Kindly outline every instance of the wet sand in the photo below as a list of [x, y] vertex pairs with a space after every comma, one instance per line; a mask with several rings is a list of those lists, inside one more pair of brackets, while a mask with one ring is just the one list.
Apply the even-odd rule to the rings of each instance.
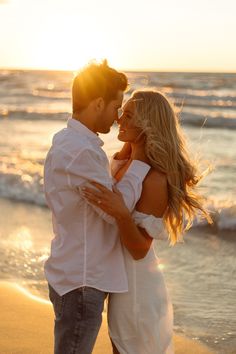
[[[0, 298], [1, 308], [0, 337], [0, 347], [1, 354], [53, 354], [53, 326], [54, 316], [51, 304], [47, 301], [32, 295], [24, 289], [13, 283], [7, 282], [0, 282]], [[199, 343], [180, 336], [175, 336], [174, 340], [175, 344], [175, 354], [209, 354], [214, 352]], [[104, 316], [102, 326], [94, 349], [93, 354], [112, 354], [111, 347], [107, 332], [107, 325], [105, 313]]]

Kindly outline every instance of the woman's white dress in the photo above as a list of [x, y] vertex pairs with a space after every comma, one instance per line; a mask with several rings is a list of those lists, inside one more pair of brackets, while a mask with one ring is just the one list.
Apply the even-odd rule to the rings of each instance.
[[156, 240], [166, 238], [166, 234], [164, 230], [162, 219], [136, 211], [134, 211], [133, 218], [136, 224], [145, 229], [154, 240], [145, 258], [137, 261], [133, 259], [129, 252], [123, 247], [124, 255], [128, 279], [129, 289], [128, 293], [118, 293], [110, 294], [108, 305], [108, 324], [110, 337], [120, 353], [121, 354], [174, 354], [172, 342], [173, 320], [173, 314], [172, 307], [164, 280], [162, 272], [159, 266], [159, 262], [154, 249], [154, 244]]

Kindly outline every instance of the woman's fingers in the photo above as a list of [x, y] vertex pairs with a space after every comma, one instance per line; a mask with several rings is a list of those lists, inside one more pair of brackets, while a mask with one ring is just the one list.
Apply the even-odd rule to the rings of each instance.
[[100, 207], [104, 202], [104, 201], [105, 200], [101, 199], [101, 195], [100, 197], [87, 192], [83, 192], [83, 196], [91, 203]]
[[104, 195], [103, 193], [94, 191], [94, 189], [90, 189], [86, 187], [82, 189], [82, 195], [90, 202], [91, 202], [96, 205], [103, 204], [107, 202], [109, 200]]
[[93, 195], [95, 194], [85, 191], [83, 191], [83, 196], [85, 197], [90, 201], [95, 201], [100, 200], [98, 195]]
[[97, 207], [98, 207], [105, 212], [111, 215], [110, 212], [110, 208], [107, 204], [106, 206], [106, 201], [100, 199], [96, 197], [89, 193], [84, 193], [84, 197], [86, 198], [89, 203], [95, 205]]
[[114, 186], [112, 191], [108, 189], [102, 185], [96, 182], [92, 181], [91, 183], [96, 189], [85, 186], [81, 188], [82, 195], [86, 198], [89, 203], [94, 205], [98, 207], [105, 212], [112, 216], [114, 216], [114, 210], [116, 214], [118, 209], [119, 210], [122, 205], [123, 200], [121, 200], [122, 195], [118, 189]]
[[102, 195], [104, 194], [99, 191], [97, 191], [91, 188], [87, 187], [83, 187], [82, 189], [82, 193], [84, 194], [86, 193], [92, 195], [93, 195], [93, 196], [98, 198], [104, 196]]

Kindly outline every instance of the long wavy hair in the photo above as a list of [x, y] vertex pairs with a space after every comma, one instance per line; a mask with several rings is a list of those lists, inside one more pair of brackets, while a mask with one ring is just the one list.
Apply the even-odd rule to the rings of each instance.
[[158, 91], [138, 90], [133, 93], [131, 98], [135, 103], [136, 111], [135, 118], [135, 125], [143, 130], [146, 136], [145, 151], [152, 167], [156, 169], [165, 175], [167, 179], [168, 193], [168, 205], [163, 217], [164, 222], [170, 238], [171, 244], [175, 244], [182, 236], [183, 232], [191, 227], [195, 215], [200, 214], [207, 219], [209, 223], [212, 223], [211, 217], [205, 209], [203, 205], [204, 198], [199, 193], [196, 189], [198, 183], [204, 174], [198, 174], [198, 164], [191, 159], [187, 149], [185, 138], [179, 123], [178, 115], [174, 106], [164, 94]]

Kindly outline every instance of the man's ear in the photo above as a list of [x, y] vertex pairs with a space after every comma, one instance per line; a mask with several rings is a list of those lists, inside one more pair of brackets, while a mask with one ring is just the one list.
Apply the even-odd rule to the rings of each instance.
[[105, 107], [105, 103], [103, 98], [102, 97], [98, 97], [100, 98], [95, 99], [94, 103], [94, 107], [97, 113], [101, 113], [103, 111]]

